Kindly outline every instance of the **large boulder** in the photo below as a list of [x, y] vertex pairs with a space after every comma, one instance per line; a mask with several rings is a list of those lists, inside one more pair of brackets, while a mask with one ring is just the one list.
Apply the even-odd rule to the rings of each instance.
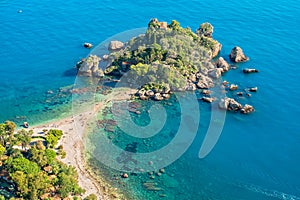
[[230, 59], [234, 62], [245, 62], [249, 60], [249, 57], [245, 56], [242, 49], [240, 47], [236, 46], [231, 50], [230, 56], [229, 54]]
[[124, 48], [124, 43], [120, 41], [111, 41], [108, 48], [109, 51], [116, 51], [120, 50]]
[[222, 99], [221, 100], [219, 103], [219, 108], [222, 109], [230, 111], [237, 111], [241, 109], [242, 109], [242, 105], [233, 99], [232, 98], [224, 97], [226, 98]]
[[216, 64], [216, 67], [219, 68], [223, 69], [223, 72], [225, 72], [229, 70], [230, 69], [230, 65], [227, 63], [223, 57], [219, 57], [215, 64]]
[[98, 75], [100, 70], [98, 67], [99, 63], [101, 60], [101, 58], [95, 55], [89, 55], [87, 59], [82, 60], [81, 64], [78, 67], [78, 74], [81, 75], [90, 76], [94, 75]]

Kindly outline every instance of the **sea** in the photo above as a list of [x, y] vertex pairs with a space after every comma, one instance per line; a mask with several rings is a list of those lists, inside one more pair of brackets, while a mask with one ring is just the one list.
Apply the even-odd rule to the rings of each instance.
[[[194, 131], [193, 140], [177, 159], [163, 167], [161, 171], [134, 173], [128, 173], [128, 178], [121, 177], [124, 172], [113, 169], [103, 163], [99, 157], [93, 163], [95, 168], [105, 175], [107, 180], [122, 193], [133, 199], [226, 200], [277, 200], [300, 200], [300, 108], [299, 71], [300, 61], [298, 57], [300, 49], [300, 2], [291, 0], [274, 1], [270, 0], [230, 0], [226, 1], [216, 0], [212, 1], [204, 0], [127, 1], [123, 0], [81, 1], [77, 0], [69, 1], [48, 0], [40, 1], [11, 1], [1, 0], [0, 5], [1, 38], [0, 59], [0, 121], [13, 120], [20, 126], [25, 120], [31, 125], [39, 124], [70, 115], [73, 111], [71, 90], [76, 80], [76, 71], [74, 67], [80, 59], [90, 54], [93, 50], [83, 48], [83, 42], [89, 42], [96, 45], [126, 31], [146, 27], [150, 19], [155, 17], [162, 21], [171, 22], [174, 18], [183, 26], [196, 30], [202, 22], [210, 22], [214, 27], [213, 37], [223, 45], [220, 55], [229, 61], [228, 55], [234, 46], [239, 45], [250, 58], [249, 62], [236, 64], [237, 69], [229, 71], [222, 78], [232, 83], [238, 84], [240, 88], [258, 87], [258, 91], [250, 97], [239, 98], [241, 102], [253, 105], [256, 111], [248, 115], [228, 112], [222, 122], [222, 129], [216, 144], [209, 154], [204, 157], [199, 156], [199, 151], [210, 126], [212, 111], [211, 105], [196, 100], [200, 114], [198, 128]], [[97, 149], [98, 135], [108, 135], [116, 145], [139, 152], [157, 150], [171, 142], [176, 135], [180, 122], [180, 107], [176, 106], [180, 100], [173, 97], [163, 104], [167, 117], [163, 128], [156, 137], [137, 140], [118, 129], [113, 133], [101, 129], [92, 131], [88, 139]], [[141, 115], [131, 114], [131, 118], [139, 126], [145, 126], [150, 123], [149, 110], [153, 102], [138, 102]], [[246, 75], [242, 73], [242, 68], [257, 68], [259, 73]], [[156, 164], [149, 160], [149, 166]]]

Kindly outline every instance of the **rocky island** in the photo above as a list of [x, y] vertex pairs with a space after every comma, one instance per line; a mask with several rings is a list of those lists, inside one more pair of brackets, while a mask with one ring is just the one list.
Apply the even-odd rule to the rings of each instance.
[[[170, 24], [158, 21], [155, 17], [149, 23], [145, 34], [142, 34], [124, 43], [120, 41], [111, 41], [108, 46], [109, 55], [91, 55], [87, 58], [80, 61], [77, 65], [79, 75], [97, 77], [101, 80], [111, 79], [120, 81], [121, 85], [137, 89], [135, 97], [142, 100], [152, 99], [158, 101], [168, 99], [173, 92], [184, 91], [204, 91], [208, 90], [201, 99], [205, 102], [212, 102], [218, 100], [220, 105], [225, 101], [225, 105], [219, 107], [222, 109], [238, 111], [242, 113], [249, 113], [255, 110], [250, 108], [241, 105], [236, 106], [232, 109], [230, 102], [236, 102], [236, 100], [225, 97], [220, 99], [211, 96], [210, 88], [221, 87], [224, 92], [232, 92], [238, 89], [238, 86], [233, 84], [219, 84], [222, 75], [231, 69], [230, 64], [222, 57], [217, 57], [223, 45], [213, 38], [214, 27], [207, 22], [200, 25], [198, 29], [194, 32], [189, 28], [184, 28], [174, 19]], [[234, 63], [241, 62], [245, 62], [249, 60], [240, 47], [236, 46], [232, 50], [229, 56], [230, 60]], [[107, 66], [103, 68], [98, 67], [101, 61]], [[241, 96], [243, 93], [239, 91], [238, 95]], [[248, 92], [246, 96], [251, 96]]]

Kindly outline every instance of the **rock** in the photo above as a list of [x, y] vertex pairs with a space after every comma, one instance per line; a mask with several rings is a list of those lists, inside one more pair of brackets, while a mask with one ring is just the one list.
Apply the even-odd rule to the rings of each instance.
[[216, 79], [220, 78], [223, 71], [223, 69], [221, 68], [215, 68], [217, 69], [213, 69], [208, 71], [208, 75], [213, 78]]
[[164, 99], [160, 93], [155, 93], [154, 98], [154, 100], [159, 101], [163, 100]]
[[199, 80], [197, 84], [197, 87], [201, 89], [207, 89], [213, 87], [214, 87], [214, 83], [212, 79], [207, 76], [201, 74], [200, 76], [199, 74]]
[[210, 95], [211, 93], [211, 91], [209, 90], [202, 90], [202, 94], [206, 95]]
[[120, 50], [124, 48], [124, 43], [120, 41], [111, 41], [108, 48], [109, 51], [116, 51]]
[[161, 173], [165, 173], [165, 169], [163, 168], [162, 168], [158, 171]]
[[104, 73], [102, 69], [97, 69], [99, 70], [97, 70], [92, 74], [96, 77], [104, 77]]
[[241, 113], [246, 114], [253, 112], [254, 110], [253, 106], [246, 104], [245, 105], [241, 110]]
[[164, 99], [169, 99], [170, 98], [170, 94], [167, 94], [163, 93], [162, 95]]
[[231, 84], [229, 88], [229, 90], [234, 91], [232, 90], [237, 90], [238, 89], [238, 85]]
[[188, 82], [185, 88], [185, 90], [190, 91], [195, 91], [197, 88], [195, 84], [193, 83]]
[[223, 72], [225, 72], [229, 70], [230, 69], [230, 65], [225, 61], [223, 57], [219, 57], [219, 58], [216, 63], [216, 67], [219, 68], [223, 69]]
[[154, 96], [155, 93], [151, 90], [149, 90], [145, 92], [145, 95], [150, 97]]
[[148, 100], [148, 96], [142, 95], [138, 97], [142, 100]]
[[88, 42], [84, 43], [83, 47], [84, 46], [86, 48], [92, 48], [94, 46], [90, 43], [86, 43]]
[[248, 91], [253, 92], [257, 92], [258, 88], [259, 87], [253, 87], [248, 89], [250, 90]]
[[170, 85], [169, 84], [165, 84], [163, 89], [163, 93], [167, 94], [170, 93], [171, 89], [170, 90]]
[[189, 77], [189, 80], [193, 81], [191, 82], [196, 82], [197, 80], [197, 78], [195, 74], [191, 74]]
[[125, 173], [121, 176], [124, 178], [128, 178], [129, 177], [127, 173]]
[[219, 53], [221, 51], [222, 45], [222, 44], [218, 42], [215, 40], [214, 39], [215, 43], [212, 49], [212, 58], [216, 57]]
[[237, 66], [235, 65], [231, 65], [231, 67], [230, 68], [234, 70], [238, 69], [237, 68]]
[[219, 103], [219, 108], [222, 109], [230, 111], [237, 111], [241, 109], [242, 107], [242, 105], [233, 99], [232, 98], [224, 97], [226, 98], [222, 99], [221, 100]]
[[141, 100], [148, 100], [150, 98], [145, 95], [141, 95], [139, 96]]
[[199, 36], [203, 36], [212, 38], [213, 30], [214, 29], [212, 25], [210, 23], [206, 22], [204, 23], [202, 23], [197, 31], [196, 31]]
[[243, 96], [243, 92], [237, 92], [238, 97], [239, 96]]
[[252, 68], [247, 68], [243, 69], [243, 72], [246, 73], [255, 73], [260, 72], [256, 69]]
[[244, 55], [243, 51], [240, 47], [236, 46], [231, 50], [230, 56], [229, 56], [232, 61], [235, 62], [245, 62], [249, 60], [249, 58]]
[[109, 55], [105, 54], [105, 56], [104, 54], [102, 58], [104, 59], [102, 60], [108, 60], [109, 59]]
[[225, 80], [226, 81], [223, 81], [222, 85], [226, 86], [227, 84], [228, 86], [229, 82]]
[[78, 73], [79, 75], [90, 76], [94, 75], [99, 73], [99, 69], [98, 67], [99, 63], [101, 60], [102, 59], [95, 55], [89, 55], [89, 57], [88, 58], [83, 60], [78, 68]]
[[200, 99], [204, 102], [211, 103], [217, 99], [214, 97], [203, 97]]

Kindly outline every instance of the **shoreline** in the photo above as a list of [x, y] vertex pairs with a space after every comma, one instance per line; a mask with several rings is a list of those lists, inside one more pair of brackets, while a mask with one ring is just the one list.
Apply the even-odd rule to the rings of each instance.
[[68, 165], [72, 165], [76, 170], [78, 174], [78, 184], [87, 191], [81, 196], [84, 197], [94, 193], [98, 198], [103, 200], [116, 199], [122, 198], [122, 194], [117, 194], [117, 188], [113, 188], [103, 177], [97, 175], [90, 167], [85, 158], [85, 152], [84, 144], [83, 140], [86, 135], [86, 130], [90, 127], [89, 121], [99, 112], [100, 112], [109, 105], [109, 103], [113, 101], [117, 101], [130, 100], [132, 96], [136, 91], [131, 89], [126, 88], [122, 88], [118, 89], [114, 88], [112, 92], [105, 96], [105, 98], [100, 102], [95, 103], [93, 110], [81, 112], [73, 116], [72, 115], [62, 119], [55, 120], [51, 120], [42, 124], [37, 125], [30, 128], [29, 129], [34, 131], [34, 135], [41, 135], [42, 129], [58, 129], [63, 131], [63, 135], [57, 146], [63, 145], [63, 148], [66, 153], [66, 157], [63, 159], [58, 159]]

